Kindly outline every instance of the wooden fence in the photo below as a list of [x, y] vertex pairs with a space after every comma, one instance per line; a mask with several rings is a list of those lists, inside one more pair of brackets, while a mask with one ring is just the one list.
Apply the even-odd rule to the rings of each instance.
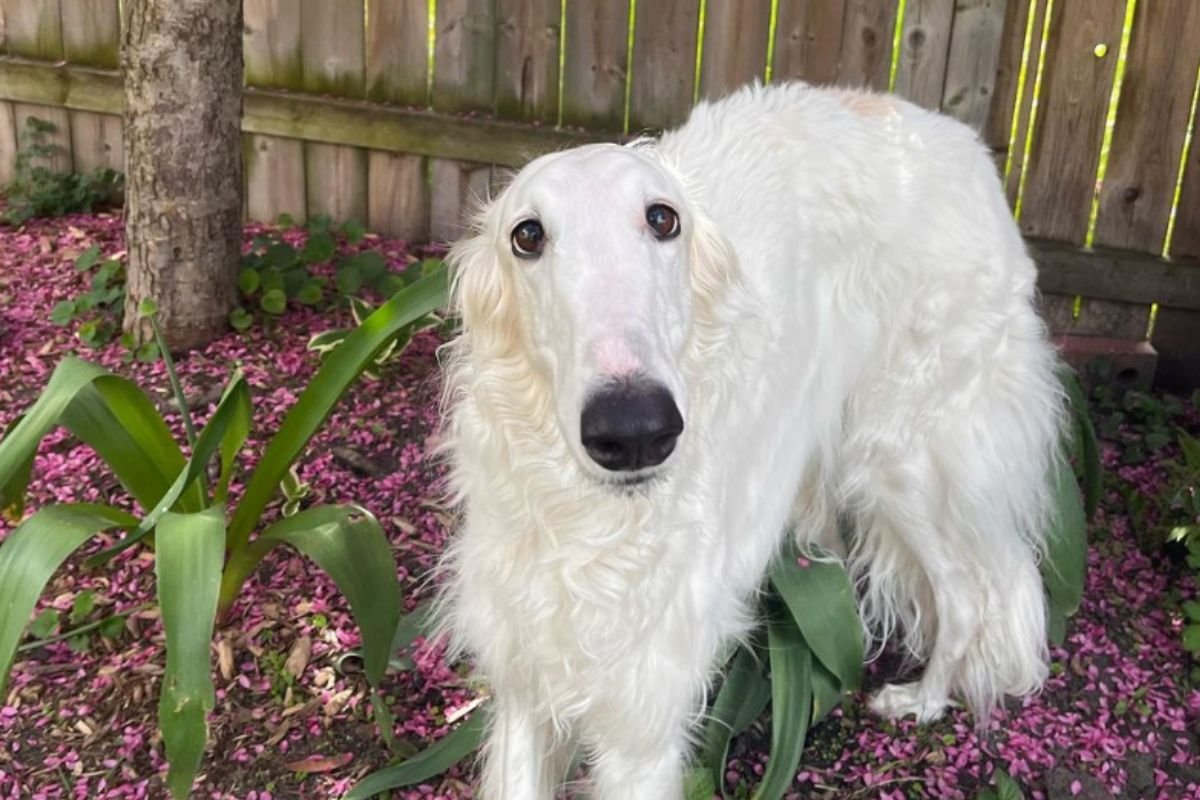
[[[659, 129], [681, 121], [696, 99], [717, 96], [749, 80], [778, 81], [793, 78], [890, 90], [975, 126], [994, 150], [1022, 229], [1036, 244], [1047, 313], [1055, 330], [1139, 339], [1149, 334], [1152, 303], [1160, 304], [1152, 333], [1168, 383], [1200, 379], [1200, 270], [1189, 262], [1200, 255], [1200, 147], [1190, 147], [1200, 64], [1200, 0], [245, 0], [245, 147], [248, 217], [271, 220], [284, 212], [299, 220], [319, 213], [364, 219], [373, 230], [414, 239], [453, 239], [472, 194], [487, 194], [500, 167], [518, 166], [536, 153], [591, 140]], [[32, 115], [58, 124], [64, 170], [121, 165], [119, 46], [122, 5], [136, 0], [0, 0], [0, 183], [9, 177], [23, 122]]]

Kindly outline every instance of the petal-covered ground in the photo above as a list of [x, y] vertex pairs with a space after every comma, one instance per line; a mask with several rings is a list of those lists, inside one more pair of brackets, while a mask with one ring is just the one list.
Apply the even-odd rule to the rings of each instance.
[[[1189, 657], [1180, 644], [1179, 600], [1195, 596], [1194, 576], [1171, 560], [1139, 551], [1115, 491], [1094, 526], [1086, 600], [1063, 648], [1054, 650], [1053, 676], [1039, 696], [1011, 704], [980, 732], [962, 712], [930, 725], [884, 723], [865, 714], [862, 696], [852, 697], [814, 732], [795, 786], [795, 797], [974, 798], [998, 767], [1013, 775], [1029, 797], [1200, 798], [1200, 692], [1188, 683]], [[218, 698], [198, 798], [334, 798], [389, 757], [370, 717], [365, 681], [345, 655], [360, 643], [345, 602], [327, 577], [301, 556], [278, 549], [253, 577], [213, 646]], [[75, 557], [54, 577], [37, 611], [57, 609], [59, 626], [38, 632], [42, 637], [129, 611], [121, 623], [22, 651], [0, 706], [0, 798], [162, 798], [165, 762], [154, 719], [164, 660], [150, 551], [133, 549], [104, 569], [89, 570]], [[429, 596], [429, 572], [449, 532], [450, 514], [440, 501], [438, 468], [428, 455], [436, 435], [438, 380], [433, 334], [424, 334], [374, 382], [359, 382], [300, 460], [300, 476], [312, 486], [306, 503], [358, 501], [376, 513], [392, 541], [409, 608]], [[63, 354], [76, 352], [138, 380], [179, 429], [162, 364], [123, 363], [119, 344], [92, 351], [49, 320], [54, 304], [86, 291], [86, 278], [71, 267], [75, 256], [96, 243], [108, 257], [124, 250], [118, 217], [80, 216], [0, 230], [0, 430], [31, 403]], [[305, 346], [311, 334], [348, 324], [348, 314], [295, 307], [271, 327], [232, 334], [179, 361], [181, 379], [196, 417], [208, 416], [233, 366], [242, 368], [254, 393], [255, 427], [243, 463], [250, 466], [320, 362]], [[436, 649], [421, 648], [408, 669], [391, 676], [385, 686], [399, 736], [420, 747], [439, 735], [474, 698], [464, 667], [445, 664]], [[128, 506], [114, 478], [88, 448], [59, 431], [43, 442], [30, 488], [30, 508], [57, 501], [100, 500]], [[760, 727], [738, 740], [727, 778], [732, 794], [745, 798], [766, 759]], [[1110, 485], [1152, 496], [1163, 478], [1155, 462], [1123, 468], [1109, 451]], [[429, 785], [396, 793], [403, 798], [468, 798], [471, 769], [463, 767]], [[420, 254], [401, 242], [368, 238], [360, 247], [376, 247], [400, 270]], [[886, 657], [869, 670], [874, 685], [892, 677], [896, 667]], [[81, 595], [95, 602], [71, 621]], [[0, 520], [0, 539], [12, 525]]]

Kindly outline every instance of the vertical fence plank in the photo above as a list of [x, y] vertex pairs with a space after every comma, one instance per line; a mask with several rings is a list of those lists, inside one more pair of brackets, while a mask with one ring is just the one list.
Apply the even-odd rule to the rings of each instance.
[[0, 15], [4, 20], [6, 48], [9, 55], [52, 61], [62, 60], [64, 54], [61, 21], [60, 0], [0, 0]]
[[470, 210], [469, 204], [470, 172], [475, 165], [447, 159], [431, 159], [430, 239], [437, 242], [452, 242], [461, 236], [465, 229], [465, 218]]
[[254, 87], [287, 89], [300, 92], [303, 88], [303, 76], [301, 56], [301, 0], [244, 0], [244, 18], [245, 34], [243, 40], [246, 83]]
[[12, 181], [15, 173], [15, 162], [18, 145], [16, 134], [15, 105], [9, 102], [0, 102], [0, 189]]
[[[1186, 161], [1184, 179], [1180, 194], [1177, 216], [1171, 247], [1171, 257], [1200, 258], [1200, 135], [1194, 132], [1188, 153], [1184, 154]], [[1196, 64], [1192, 64], [1194, 78]], [[1197, 120], [1192, 121], [1196, 126]]]
[[[1054, 7], [1049, 47], [1034, 134], [1034, 147], [1030, 159], [1020, 221], [1022, 230], [1027, 235], [1081, 243], [1085, 237], [1106, 113], [1117, 59], [1125, 8], [1125, 0], [1092, 0], [1087, 3], [1058, 2]], [[1106, 43], [1109, 50], [1103, 59], [1093, 53], [1098, 43]]]
[[628, 26], [628, 0], [611, 0], [607, 2], [579, 2], [567, 3], [566, 33], [566, 63], [564, 67], [562, 123], [608, 131], [621, 129], [623, 120]]
[[422, 242], [430, 237], [429, 208], [430, 201], [425, 159], [421, 156], [374, 151], [369, 152], [369, 170], [367, 223], [370, 229], [388, 236]]
[[19, 103], [14, 105], [14, 112], [18, 147], [23, 148], [28, 145], [28, 122], [32, 117], [55, 125], [55, 131], [45, 135], [45, 143], [56, 148], [54, 154], [40, 163], [57, 172], [73, 172], [73, 164], [69, 117], [66, 109], [58, 107], [24, 104]]
[[1188, 121], [1200, 47], [1200, 5], [1190, 0], [1162, 0], [1139, 4], [1122, 89], [1122, 99], [1113, 135], [1105, 183], [1102, 188], [1095, 238], [1096, 244], [1152, 252], [1161, 251], [1173, 199], [1180, 155]]
[[667, 128], [682, 121], [690, 108], [693, 95], [697, 34], [699, 14], [699, 0], [654, 0], [638, 4], [635, 23], [630, 106], [630, 131]]
[[495, 105], [497, 114], [504, 118], [531, 121], [556, 121], [558, 112], [558, 93], [560, 26], [560, 0], [497, 0], [498, 34], [496, 45], [495, 84]]
[[305, 167], [308, 216], [326, 215], [339, 222], [353, 219], [361, 222], [367, 218], [367, 154], [364, 149], [316, 142], [305, 142]]
[[494, 111], [495, 101], [496, 20], [494, 3], [477, 0], [439, 0], [437, 8], [434, 76], [433, 107], [438, 110], [455, 112], [470, 111]]
[[838, 80], [843, 85], [887, 89], [889, 82], [893, 36], [898, 4], [895, 0], [848, 0], [842, 35], [842, 48]]
[[282, 214], [288, 214], [298, 223], [306, 220], [304, 143], [300, 140], [258, 135], [247, 135], [243, 138], [246, 179], [246, 203], [249, 219], [272, 223]]
[[[364, 12], [363, 0], [301, 0], [301, 57], [304, 90], [310, 93], [327, 94], [345, 98], [359, 98], [365, 95]], [[327, 215], [339, 221], [350, 219], [365, 220], [367, 211], [367, 158], [365, 149], [312, 142], [305, 142], [305, 188], [307, 200], [307, 216]]]
[[118, 0], [67, 0], [61, 7], [61, 20], [63, 44], [66, 61], [101, 68], [116, 69], [119, 65], [120, 21]]
[[902, 41], [895, 82], [895, 91], [902, 96], [924, 107], [936, 110], [940, 107], [946, 79], [947, 63], [956, 0], [908, 0], [901, 35]]
[[1006, 33], [1004, 29], [1007, 7], [1017, 5], [1018, 0], [959, 0], [955, 5], [941, 108], [946, 113], [982, 132], [986, 126], [996, 87], [998, 69]]
[[388, 0], [368, 0], [365, 65], [367, 98], [375, 101], [420, 107], [428, 107], [428, 4], [424, 2]]
[[85, 175], [100, 169], [112, 169], [120, 172], [124, 171], [123, 137], [122, 120], [119, 116], [76, 111], [70, 111], [70, 128], [75, 171]]
[[773, 71], [773, 79], [778, 81], [797, 78], [818, 84], [831, 84], [838, 79], [847, 0], [779, 0]]
[[771, 0], [707, 0], [700, 85], [700, 96], [708, 98], [717, 98], [756, 78], [763, 79], [765, 71], [767, 47], [770, 29]]
[[301, 0], [301, 59], [303, 74], [303, 87], [306, 92], [348, 98], [360, 98], [364, 96], [365, 75], [364, 42], [364, 0]]

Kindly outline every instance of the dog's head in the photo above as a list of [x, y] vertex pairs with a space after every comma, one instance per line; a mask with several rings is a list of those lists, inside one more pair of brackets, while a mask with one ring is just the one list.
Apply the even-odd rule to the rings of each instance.
[[624, 485], [639, 483], [664, 470], [688, 424], [688, 387], [683, 364], [697, 341], [697, 330], [710, 320], [734, 272], [732, 252], [693, 202], [684, 183], [645, 146], [592, 145], [543, 157], [529, 164], [481, 214], [473, 235], [452, 248], [449, 259], [455, 271], [455, 299], [475, 364], [519, 358], [550, 391], [558, 429], [582, 469], [599, 480]]

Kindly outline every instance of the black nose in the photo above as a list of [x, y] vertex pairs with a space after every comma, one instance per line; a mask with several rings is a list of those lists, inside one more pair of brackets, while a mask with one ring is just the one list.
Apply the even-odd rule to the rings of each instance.
[[673, 452], [677, 438], [683, 430], [683, 419], [669, 391], [658, 383], [634, 381], [617, 383], [607, 386], [589, 398], [582, 413], [581, 426], [582, 444], [593, 461], [605, 469], [615, 471], [633, 471], [661, 464]]

